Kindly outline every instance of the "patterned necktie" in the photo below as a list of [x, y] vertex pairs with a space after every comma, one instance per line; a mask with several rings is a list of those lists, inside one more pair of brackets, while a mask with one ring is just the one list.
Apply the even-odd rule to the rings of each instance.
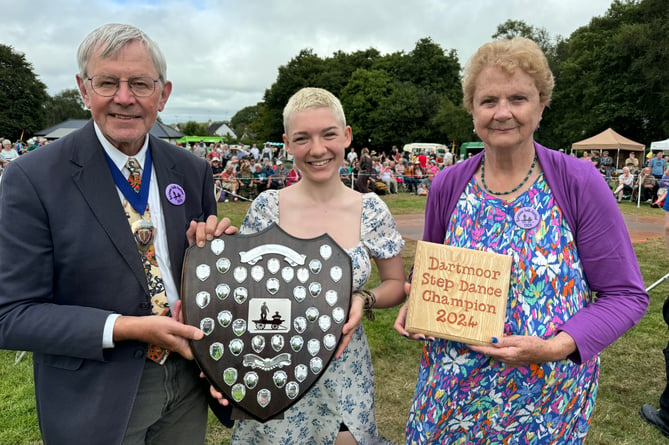
[[[124, 207], [133, 236], [137, 244], [147, 281], [152, 307], [152, 315], [165, 316], [170, 314], [170, 310], [161, 273], [156, 259], [154, 241], [156, 234], [156, 229], [151, 222], [150, 210], [148, 204], [142, 216], [124, 198]], [[135, 192], [139, 192], [141, 185], [140, 165], [136, 159], [131, 157], [126, 161], [126, 167], [130, 173], [128, 181]], [[147, 354], [148, 358], [162, 365], [166, 360], [170, 351], [154, 345], [150, 345]]]

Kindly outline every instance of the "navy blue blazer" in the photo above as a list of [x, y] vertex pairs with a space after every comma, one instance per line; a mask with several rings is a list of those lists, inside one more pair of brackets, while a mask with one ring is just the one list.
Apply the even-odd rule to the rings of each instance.
[[[36, 400], [41, 431], [46, 444], [120, 444], [126, 428], [145, 361], [146, 344], [130, 341], [117, 343], [115, 348], [102, 350], [103, 327], [108, 314], [151, 315], [151, 306], [142, 264], [101, 146], [91, 120], [85, 127], [55, 142], [20, 157], [6, 168], [0, 193], [0, 348], [33, 351]], [[151, 136], [149, 143], [161, 197], [173, 277], [178, 286], [187, 242], [185, 234], [190, 220], [200, 220], [216, 212], [212, 172], [208, 163], [185, 150]], [[178, 184], [185, 192], [185, 202], [179, 206], [171, 203], [164, 194], [170, 184]]]

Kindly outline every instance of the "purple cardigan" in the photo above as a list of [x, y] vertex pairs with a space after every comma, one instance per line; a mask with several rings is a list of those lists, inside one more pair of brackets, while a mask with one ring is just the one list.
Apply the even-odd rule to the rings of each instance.
[[[573, 233], [586, 279], [592, 291], [597, 293], [594, 302], [587, 305], [561, 326], [560, 330], [568, 333], [576, 342], [577, 352], [568, 357], [576, 363], [585, 362], [600, 352], [637, 323], [645, 313], [649, 300], [626, 226], [610, 189], [592, 164], [546, 148], [535, 142], [537, 158], [556, 201]], [[445, 169], [435, 177], [431, 186], [426, 206], [423, 240], [443, 244], [448, 223], [458, 200], [480, 163], [481, 152], [472, 158]]]

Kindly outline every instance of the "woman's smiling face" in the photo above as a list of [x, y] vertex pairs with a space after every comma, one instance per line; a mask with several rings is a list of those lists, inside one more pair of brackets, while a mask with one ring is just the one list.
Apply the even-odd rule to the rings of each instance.
[[534, 132], [538, 126], [545, 106], [540, 100], [540, 95], [532, 77], [518, 68], [510, 75], [496, 67], [488, 67], [481, 72], [476, 80], [476, 86], [473, 98], [473, 107], [472, 114], [476, 132], [486, 145], [486, 148], [499, 149], [518, 147], [532, 142]]
[[345, 151], [351, 142], [351, 129], [348, 125], [344, 128], [331, 109], [323, 107], [293, 112], [289, 120], [288, 133], [283, 136], [286, 147], [288, 153], [294, 156], [295, 166], [300, 169], [304, 176], [315, 180], [320, 179], [328, 179], [333, 176], [338, 177], [338, 171], [345, 158]]

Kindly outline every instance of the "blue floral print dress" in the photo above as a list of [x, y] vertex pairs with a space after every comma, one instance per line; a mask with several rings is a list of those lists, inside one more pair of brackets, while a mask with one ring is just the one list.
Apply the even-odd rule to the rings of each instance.
[[[297, 444], [332, 445], [343, 422], [360, 445], [392, 443], [378, 435], [375, 415], [373, 371], [371, 357], [363, 326], [360, 324], [340, 359], [333, 359], [324, 374], [308, 392], [294, 405], [284, 412], [284, 419], [262, 423], [252, 420], [237, 420], [231, 443], [255, 445], [293, 445]], [[404, 246], [404, 242], [385, 203], [374, 192], [362, 195], [362, 214], [360, 242], [356, 247], [346, 250], [352, 260], [354, 291], [362, 288], [367, 281], [371, 272], [371, 257], [385, 259], [398, 255]], [[253, 202], [241, 226], [240, 233], [254, 233], [264, 229], [272, 223], [279, 223], [279, 191], [269, 190], [260, 194]]]
[[[513, 368], [469, 350], [465, 344], [437, 339], [424, 347], [414, 398], [407, 426], [406, 444], [582, 444], [587, 432], [596, 394], [599, 369], [599, 356], [579, 365], [569, 360]], [[512, 255], [513, 260], [504, 331], [506, 335], [524, 335], [548, 338], [557, 334], [561, 325], [592, 300], [592, 296], [584, 276], [573, 235], [556, 203], [542, 173], [530, 189], [510, 203], [485, 193], [472, 177], [462, 194], [450, 219], [444, 244], [466, 248], [491, 251]], [[537, 224], [529, 228], [527, 224], [516, 223], [515, 216], [521, 210], [535, 214]]]

